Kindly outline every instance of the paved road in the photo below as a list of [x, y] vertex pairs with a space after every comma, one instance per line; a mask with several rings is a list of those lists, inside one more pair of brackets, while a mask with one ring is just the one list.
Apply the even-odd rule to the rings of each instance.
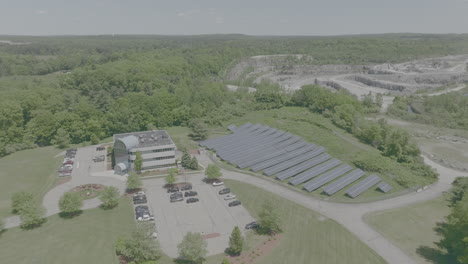
[[[114, 186], [118, 188], [121, 193], [124, 193], [125, 187], [125, 178], [120, 176], [113, 175], [102, 171], [104, 167], [103, 163], [94, 163], [91, 158], [99, 154], [95, 152], [96, 145], [83, 148], [79, 148], [75, 157], [75, 161], [74, 168], [72, 172], [72, 178], [69, 182], [56, 186], [45, 194], [42, 204], [46, 211], [45, 216], [50, 216], [60, 212], [58, 205], [58, 202], [60, 198], [64, 193], [69, 191], [73, 188], [85, 184], [101, 184], [107, 186]], [[97, 208], [101, 203], [98, 197], [93, 199], [85, 200], [82, 209]], [[18, 215], [5, 219], [5, 227], [9, 228], [21, 225]]]
[[[426, 190], [418, 193], [416, 192], [385, 200], [368, 203], [356, 204], [335, 203], [323, 201], [306, 195], [298, 191], [286, 187], [274, 180], [266, 177], [255, 177], [241, 173], [227, 170], [222, 170], [224, 178], [241, 181], [258, 187], [267, 190], [319, 213], [338, 222], [380, 255], [390, 264], [402, 264], [400, 263], [410, 264], [416, 262], [396, 246], [365, 223], [363, 219], [363, 215], [373, 212], [403, 207], [416, 203], [422, 202], [436, 198], [451, 188], [451, 184], [457, 176], [468, 176], [468, 173], [462, 173], [449, 169], [437, 164], [426, 158], [425, 162], [437, 170], [440, 175], [439, 181], [431, 186]], [[205, 166], [213, 161], [205, 156], [199, 159]]]

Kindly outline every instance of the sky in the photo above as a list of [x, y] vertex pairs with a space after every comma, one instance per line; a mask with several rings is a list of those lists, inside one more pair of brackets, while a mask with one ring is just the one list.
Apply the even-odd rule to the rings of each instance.
[[164, 1], [154, 0], [0, 0], [0, 35], [80, 35], [125, 34], [189, 35], [206, 34], [289, 35], [333, 35], [356, 34], [394, 33], [410, 32], [415, 33], [468, 33], [468, 0], [293, 0], [168, 0]]

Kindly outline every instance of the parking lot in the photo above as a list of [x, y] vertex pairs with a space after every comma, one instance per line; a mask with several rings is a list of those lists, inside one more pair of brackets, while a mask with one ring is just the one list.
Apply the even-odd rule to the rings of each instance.
[[[215, 187], [202, 181], [204, 174], [193, 174], [186, 177], [188, 182], [192, 183], [193, 191], [198, 192], [199, 202], [187, 204], [185, 200], [171, 203], [169, 197], [170, 195], [164, 187], [165, 182], [163, 178], [147, 179], [143, 181], [144, 186], [147, 195], [148, 203], [155, 217], [158, 239], [164, 252], [172, 257], [177, 257], [177, 246], [182, 240], [184, 236], [187, 232], [198, 232], [205, 236], [208, 246], [208, 255], [212, 255], [222, 253], [228, 246], [229, 237], [234, 227], [237, 226], [244, 232], [244, 226], [254, 220], [243, 206], [228, 207], [228, 203], [234, 200], [224, 201], [224, 195], [219, 195], [218, 191], [226, 187], [224, 185]], [[185, 177], [179, 175], [177, 183], [185, 181]]]

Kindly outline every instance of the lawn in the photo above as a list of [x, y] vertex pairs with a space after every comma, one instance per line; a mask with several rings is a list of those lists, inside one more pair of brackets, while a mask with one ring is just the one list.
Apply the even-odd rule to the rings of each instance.
[[71, 219], [63, 219], [56, 215], [49, 217], [44, 225], [36, 229], [25, 231], [19, 228], [7, 230], [0, 238], [0, 254], [2, 263], [12, 263], [59, 264], [66, 263], [70, 264], [87, 263], [117, 263], [117, 259], [114, 248], [114, 242], [119, 235], [128, 234], [134, 226], [134, 223], [130, 199], [122, 198], [118, 207], [111, 210], [93, 209], [84, 211], [81, 215]]
[[380, 233], [391, 240], [396, 245], [420, 263], [429, 263], [421, 256], [416, 252], [417, 248], [421, 246], [436, 247], [433, 243], [441, 239], [434, 231], [437, 222], [441, 222], [450, 212], [446, 198], [443, 196], [436, 199], [424, 203], [408, 206], [408, 207], [373, 213], [365, 216], [365, 221]]
[[320, 263], [322, 264], [333, 263], [361, 264], [366, 263], [385, 263], [384, 260], [340, 225], [330, 219], [326, 219], [321, 215], [276, 195], [253, 186], [236, 181], [226, 180], [225, 182], [226, 186], [230, 187], [250, 213], [257, 218], [263, 204], [266, 200], [272, 202], [279, 212], [281, 216], [284, 232], [279, 245], [273, 250], [271, 254], [262, 258], [256, 263], [261, 264], [309, 263]]
[[[253, 123], [258, 123], [286, 131], [299, 136], [309, 142], [325, 147], [328, 153], [344, 162], [353, 165], [352, 161], [361, 154], [366, 153], [368, 157], [379, 156], [389, 169], [386, 173], [376, 173], [386, 182], [390, 184], [393, 188], [390, 192], [384, 194], [374, 188], [365, 192], [357, 198], [351, 199], [344, 194], [351, 185], [330, 197], [322, 193], [322, 189], [320, 188], [311, 193], [304, 191], [307, 194], [319, 198], [342, 202], [364, 202], [396, 196], [407, 191], [394, 180], [395, 176], [401, 174], [409, 177], [413, 177], [415, 184], [421, 186], [429, 184], [428, 180], [417, 176], [409, 169], [400, 165], [400, 164], [390, 158], [381, 156], [380, 151], [360, 142], [355, 138], [341, 129], [336, 127], [331, 121], [318, 114], [313, 113], [304, 108], [292, 107], [285, 107], [280, 109], [265, 111], [260, 111], [252, 112], [242, 117], [230, 121], [223, 124], [225, 127], [230, 124], [242, 125], [248, 122]], [[300, 190], [303, 186], [298, 186]]]
[[56, 172], [60, 165], [62, 158], [53, 158], [60, 151], [54, 147], [45, 147], [28, 150], [20, 151], [4, 157], [0, 159], [0, 217], [4, 217], [10, 215], [10, 198], [13, 193], [22, 190], [31, 192], [40, 200], [47, 191], [54, 186], [57, 176]]

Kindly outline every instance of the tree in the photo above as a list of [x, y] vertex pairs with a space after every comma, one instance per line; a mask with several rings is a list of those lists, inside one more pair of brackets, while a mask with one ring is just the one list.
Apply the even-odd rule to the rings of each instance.
[[57, 131], [52, 143], [56, 145], [60, 148], [66, 148], [70, 143], [70, 138], [69, 134], [65, 129], [61, 128], [60, 127]]
[[190, 126], [192, 130], [192, 133], [189, 135], [195, 140], [203, 140], [207, 138], [208, 134], [208, 130], [206, 124], [202, 121], [198, 119], [196, 119], [190, 123]]
[[267, 201], [262, 205], [262, 209], [259, 215], [259, 221], [260, 229], [264, 232], [271, 235], [276, 233], [281, 232], [280, 224], [281, 224], [280, 218], [278, 213], [276, 209], [272, 204], [271, 202]]
[[21, 191], [13, 194], [11, 199], [12, 203], [11, 205], [12, 211], [14, 214], [19, 213], [22, 206], [27, 203], [33, 201], [34, 197], [32, 193], [27, 192], [23, 191]]
[[112, 186], [106, 186], [100, 196], [100, 200], [102, 201], [102, 208], [107, 209], [111, 209], [117, 206], [119, 202], [119, 197], [120, 195], [119, 191], [116, 187]]
[[231, 264], [229, 260], [226, 258], [224, 258], [222, 262], [222, 264]]
[[75, 215], [80, 211], [82, 206], [83, 206], [83, 200], [79, 194], [80, 193], [74, 192], [67, 192], [60, 198], [59, 203], [59, 207], [62, 213], [67, 216], [71, 216]]
[[241, 233], [241, 232], [238, 226], [236, 226], [233, 230], [230, 237], [229, 242], [229, 246], [228, 250], [230, 254], [235, 255], [240, 255], [241, 251], [242, 253], [243, 243], [243, 239]]
[[178, 245], [178, 249], [180, 257], [193, 263], [202, 263], [207, 253], [208, 253], [207, 248], [207, 243], [199, 233], [188, 232], [184, 237], [182, 242]]
[[177, 172], [177, 169], [173, 168], [169, 169], [168, 170], [168, 174], [165, 178], [166, 183], [168, 186], [172, 186], [176, 181], [175, 173]]
[[222, 175], [222, 174], [219, 167], [213, 164], [209, 164], [205, 171], [205, 174], [209, 180], [213, 181], [219, 179]]
[[118, 238], [115, 246], [117, 254], [125, 257], [125, 258], [135, 262], [136, 263], [141, 263], [147, 261], [155, 261], [161, 257], [161, 253], [160, 246], [158, 241], [152, 237], [153, 229], [151, 225], [145, 224], [138, 224], [129, 237], [122, 237]]
[[99, 144], [99, 140], [100, 140], [98, 136], [97, 135], [93, 133], [94, 134], [91, 134], [90, 140], [92, 145], [94, 145]]
[[382, 107], [383, 103], [383, 95], [381, 93], [377, 93], [375, 97], [375, 102], [376, 104], [379, 108]]
[[44, 216], [43, 218], [44, 213], [44, 209], [38, 205], [35, 201], [32, 200], [27, 202], [22, 205], [20, 210], [19, 213], [21, 221], [21, 227], [25, 229], [29, 229], [37, 227], [43, 224], [45, 221]]
[[130, 172], [128, 177], [127, 178], [127, 189], [128, 191], [132, 191], [140, 188], [142, 184], [140, 177], [134, 172]]
[[136, 158], [134, 163], [135, 165], [135, 169], [137, 172], [141, 172], [142, 168], [143, 160], [141, 154], [141, 152], [136, 152]]
[[197, 158], [194, 156], [193, 156], [190, 161], [189, 166], [190, 169], [194, 170], [198, 170], [199, 166]]

